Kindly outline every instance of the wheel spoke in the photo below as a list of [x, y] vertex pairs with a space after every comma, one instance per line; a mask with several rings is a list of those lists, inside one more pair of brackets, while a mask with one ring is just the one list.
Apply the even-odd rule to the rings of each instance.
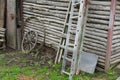
[[37, 42], [37, 36], [36, 32], [32, 31], [30, 31], [25, 34], [22, 42], [23, 50], [27, 50], [31, 51], [35, 46]]

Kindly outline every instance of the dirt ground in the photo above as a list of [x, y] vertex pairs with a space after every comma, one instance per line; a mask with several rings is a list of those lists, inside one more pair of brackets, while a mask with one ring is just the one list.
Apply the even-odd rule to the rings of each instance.
[[[5, 59], [7, 62], [8, 63], [4, 65], [6, 66], [11, 66], [16, 65], [22, 67], [26, 66], [30, 66], [35, 65], [35, 64], [40, 66], [41, 68], [45, 66], [51, 67], [51, 64], [54, 63], [55, 56], [56, 52], [55, 50], [49, 47], [44, 46], [40, 49], [38, 48], [34, 49], [31, 53], [23, 53], [20, 51], [18, 51], [8, 48], [7, 49], [3, 51], [2, 49], [0, 52], [1, 54], [5, 53]], [[20, 74], [18, 78], [15, 80], [34, 80], [34, 78], [30, 76], [26, 76], [22, 74]], [[20, 60], [21, 59], [23, 60]]]
[[32, 65], [33, 62], [39, 62], [37, 63], [41, 64], [41, 68], [43, 66], [47, 66], [45, 65], [49, 66], [50, 60], [52, 64], [53, 63], [55, 58], [56, 52], [55, 50], [49, 47], [44, 46], [40, 49], [35, 49], [30, 53], [23, 53], [20, 51], [16, 51], [12, 49], [8, 48], [8, 49], [5, 50], [7, 51], [1, 51], [0, 53], [4, 53], [8, 55], [6, 55], [6, 60], [10, 61], [7, 65], [6, 63], [7, 66], [18, 65], [22, 67], [24, 67], [24, 63], [16, 61], [18, 60], [16, 59], [25, 59], [27, 64], [25, 65]]

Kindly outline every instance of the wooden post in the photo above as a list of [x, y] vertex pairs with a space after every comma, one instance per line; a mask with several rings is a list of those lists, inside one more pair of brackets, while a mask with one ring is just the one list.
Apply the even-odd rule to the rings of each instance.
[[17, 33], [16, 28], [16, 0], [7, 0], [7, 46], [12, 47], [10, 48], [16, 49], [16, 42], [17, 44], [16, 39], [17, 39], [16, 36], [16, 31]]
[[105, 71], [107, 71], [109, 69], [110, 65], [111, 51], [112, 47], [112, 43], [113, 31], [114, 24], [115, 18], [116, 4], [116, 0], [111, 0], [111, 4], [110, 13], [110, 18], [109, 23], [108, 34], [107, 45], [106, 56], [105, 67]]
[[5, 0], [0, 0], [0, 28], [3, 28], [4, 27], [4, 23], [5, 17], [4, 18], [5, 10]]

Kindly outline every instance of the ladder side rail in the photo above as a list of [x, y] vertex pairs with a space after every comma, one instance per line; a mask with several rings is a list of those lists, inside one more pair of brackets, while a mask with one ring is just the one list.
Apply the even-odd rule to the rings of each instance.
[[[65, 39], [61, 38], [60, 41], [60, 45], [58, 46], [58, 48], [55, 60], [55, 64], [60, 63], [62, 54], [63, 52], [63, 48], [60, 47], [61, 44], [62, 45], [66, 44], [65, 43]], [[64, 35], [65, 31], [67, 21], [69, 14], [71, 4], [71, 0], [69, 3], [69, 4], [66, 16], [64, 26], [64, 30], [63, 28], [62, 32]]]
[[80, 37], [81, 33], [80, 35], [81, 31], [82, 23], [84, 16], [84, 10], [85, 0], [80, 0], [80, 5], [78, 18], [77, 25], [76, 33], [74, 46], [73, 51], [73, 55], [71, 69], [71, 74], [75, 74], [76, 70], [76, 68], [78, 56], [77, 56], [79, 52], [79, 48], [80, 44], [79, 46], [80, 42]]
[[83, 46], [85, 33], [86, 26], [87, 22], [88, 12], [89, 4], [88, 6], [89, 0], [86, 0], [85, 9], [84, 15], [85, 13], [84, 17], [85, 17], [83, 21], [84, 24], [83, 27], [82, 31], [81, 36], [80, 48], [78, 56], [78, 61], [76, 74], [78, 75], [80, 71], [80, 64], [79, 63], [81, 59], [81, 55], [83, 51]]
[[67, 33], [66, 40], [65, 48], [63, 58], [62, 68], [62, 72], [64, 72], [65, 71], [66, 61], [65, 57], [67, 57], [68, 50], [68, 46], [70, 39], [70, 32], [72, 25], [71, 27], [72, 23], [72, 19], [74, 10], [73, 3], [72, 1], [72, 3], [70, 13], [69, 21], [68, 25], [68, 29]]

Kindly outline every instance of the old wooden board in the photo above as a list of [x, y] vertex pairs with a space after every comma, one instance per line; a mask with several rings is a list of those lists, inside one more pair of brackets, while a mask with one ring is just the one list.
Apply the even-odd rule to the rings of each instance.
[[3, 27], [4, 27], [4, 18], [5, 6], [5, 0], [0, 0], [0, 28]]
[[16, 28], [16, 0], [7, 0], [7, 45], [12, 48], [15, 49], [16, 49], [16, 31], [17, 33]]

